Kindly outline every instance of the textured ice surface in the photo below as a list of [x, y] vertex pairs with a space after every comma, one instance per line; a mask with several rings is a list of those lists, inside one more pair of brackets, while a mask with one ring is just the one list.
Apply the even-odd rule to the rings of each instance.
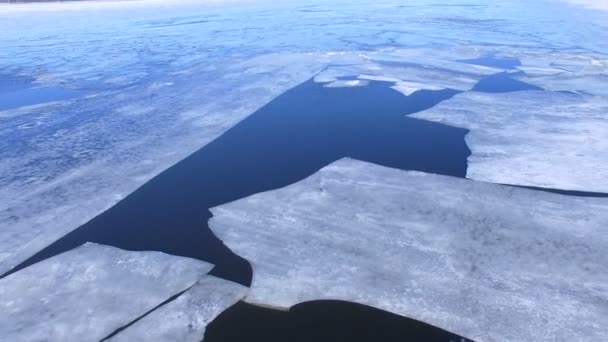
[[251, 262], [253, 267], [253, 283], [246, 301], [285, 308], [301, 302], [320, 299], [338, 299], [369, 305], [426, 322], [478, 341], [602, 341], [608, 337], [608, 276], [606, 272], [608, 241], [608, 200], [566, 196], [424, 173], [403, 171], [352, 160], [345, 159], [334, 163], [307, 179], [282, 189], [259, 194], [212, 209], [211, 229], [228, 247]]
[[33, 265], [0, 280], [0, 341], [98, 341], [111, 333], [116, 329], [129, 323], [174, 295], [188, 288], [207, 273], [212, 268], [211, 264], [187, 258], [172, 256], [157, 252], [129, 252], [112, 247], [88, 243], [75, 249]]
[[235, 283], [211, 276], [206, 276], [175, 300], [162, 306], [110, 339], [110, 341], [162, 341], [199, 342], [203, 339], [206, 327], [215, 317], [244, 297], [249, 288]]
[[[5, 34], [0, 35], [0, 92], [6, 79], [19, 79], [20, 89], [58, 88], [79, 93], [77, 97], [0, 111], [0, 274], [4, 272], [121, 200], [154, 176], [201, 147], [286, 90], [310, 78], [327, 83], [341, 80], [341, 76], [398, 80], [396, 89], [408, 95], [419, 89], [470, 89], [482, 77], [502, 71], [498, 68], [468, 64], [458, 61], [491, 55], [523, 59], [521, 68], [537, 78], [546, 74], [557, 79], [525, 80], [548, 87], [571, 87], [564, 79], [576, 77], [577, 90], [590, 90], [583, 78], [602, 79], [599, 68], [575, 69], [579, 59], [597, 67], [608, 52], [606, 14], [552, 1], [474, 0], [465, 4], [443, 4], [428, 0], [413, 0], [404, 5], [389, 1], [316, 1], [210, 7], [193, 1], [152, 1], [138, 2], [79, 2], [0, 6], [0, 26]], [[566, 74], [554, 75], [553, 70], [565, 70]]]
[[412, 117], [439, 122], [472, 130], [465, 138], [473, 154], [468, 159], [467, 177], [483, 181], [596, 192], [608, 192], [608, 102], [605, 98], [587, 95], [536, 91], [527, 91], [501, 94], [469, 93], [461, 94], [426, 111], [414, 114]]

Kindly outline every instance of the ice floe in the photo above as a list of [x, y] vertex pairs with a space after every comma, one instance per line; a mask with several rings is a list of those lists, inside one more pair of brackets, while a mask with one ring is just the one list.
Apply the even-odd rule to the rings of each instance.
[[608, 115], [608, 101], [601, 97], [577, 94], [539, 91], [527, 91], [501, 94], [472, 93], [461, 94], [430, 109], [410, 116], [469, 129], [466, 141], [472, 151], [468, 161], [467, 178], [491, 182], [593, 192], [608, 192]]
[[207, 325], [222, 312], [243, 298], [247, 292], [248, 288], [235, 283], [211, 276], [206, 276], [173, 301], [162, 306], [108, 340], [111, 341], [161, 341], [200, 342], [203, 338]]
[[131, 322], [176, 294], [190, 287], [205, 275], [214, 266], [201, 261], [154, 252], [134, 252], [122, 250], [112, 247], [88, 243], [75, 249], [33, 265], [0, 280], [0, 339], [8, 341], [98, 341], [119, 328]]
[[608, 260], [608, 236], [605, 231], [608, 226], [608, 199], [573, 197], [437, 175], [393, 169], [348, 159], [344, 159], [324, 168], [309, 178], [281, 189], [259, 194], [214, 208], [210, 225], [215, 234], [231, 249], [251, 262], [254, 271], [251, 290], [245, 301], [287, 309], [300, 302], [323, 299], [347, 300], [379, 308], [426, 322], [477, 341], [602, 341], [608, 334], [608, 276], [604, 270]]

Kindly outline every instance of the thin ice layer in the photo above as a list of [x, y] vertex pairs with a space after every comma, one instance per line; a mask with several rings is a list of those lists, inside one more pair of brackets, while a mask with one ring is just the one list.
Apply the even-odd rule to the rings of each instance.
[[417, 172], [408, 172], [346, 159], [328, 166], [309, 178], [285, 188], [260, 194], [214, 208], [210, 225], [218, 237], [236, 253], [249, 260], [253, 267], [253, 282], [247, 302], [286, 308], [301, 302], [322, 299], [339, 299], [368, 305], [423, 321], [478, 341], [600, 341], [608, 338], [608, 276], [606, 272], [608, 241], [608, 199], [566, 196]]
[[77, 248], [33, 265], [0, 280], [0, 336], [7, 341], [15, 342], [46, 341], [98, 341], [144, 314], [174, 295], [188, 288], [207, 273], [214, 266], [197, 260], [173, 256], [157, 252], [133, 252], [102, 245], [88, 243]]
[[235, 283], [211, 276], [206, 276], [198, 282], [191, 288], [175, 300], [157, 309], [114, 337], [109, 341], [159, 341], [199, 342], [203, 340], [206, 327], [218, 315], [241, 299], [246, 295], [248, 288]]
[[416, 113], [412, 117], [453, 125], [471, 130], [466, 139], [472, 153], [468, 161], [467, 178], [491, 182], [595, 192], [608, 192], [608, 116], [608, 102], [603, 98], [586, 95], [535, 91], [502, 94], [468, 93], [458, 95], [424, 112]]

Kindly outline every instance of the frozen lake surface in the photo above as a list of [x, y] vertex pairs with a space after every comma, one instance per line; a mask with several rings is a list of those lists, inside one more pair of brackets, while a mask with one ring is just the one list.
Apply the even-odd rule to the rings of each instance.
[[[150, 2], [94, 2], [0, 5], [0, 23], [7, 34], [0, 36], [0, 275], [0, 284], [19, 292], [9, 279], [35, 280], [39, 264], [62, 257], [89, 241], [114, 247], [107, 257], [87, 252], [70, 255], [103, 260], [127, 251], [158, 251], [169, 257], [186, 257], [214, 264], [214, 269], [176, 299], [157, 297], [158, 308], [134, 323], [133, 312], [122, 311], [108, 327], [125, 329], [112, 337], [118, 339], [138, 337], [148, 324], [160, 328], [157, 336], [199, 338], [211, 318], [245, 295], [236, 284], [226, 285], [225, 292], [209, 290], [223, 283], [214, 276], [249, 286], [257, 271], [251, 257], [231, 250], [209, 230], [210, 208], [295, 184], [344, 156], [386, 167], [468, 179], [481, 184], [494, 183], [505, 188], [528, 187], [541, 195], [556, 191], [583, 202], [608, 197], [608, 101], [608, 13], [554, 0], [541, 0], [531, 3], [509, 0], [441, 4], [418, 0], [403, 5], [392, 2], [336, 1], [330, 4], [314, 2], [196, 4], [188, 2]], [[412, 335], [441, 340], [456, 338], [442, 328], [470, 336], [461, 326], [415, 316], [439, 328], [401, 318], [385, 337], [402, 338], [405, 326], [412, 324]], [[251, 326], [257, 309], [240, 303], [207, 330], [214, 337], [228, 324]], [[364, 315], [375, 328], [392, 320], [390, 313], [375, 314], [369, 308]], [[298, 324], [313, 324], [314, 319], [287, 315], [265, 324], [289, 321], [295, 332]], [[341, 312], [347, 303], [321, 302], [310, 307]], [[26, 310], [21, 322], [35, 321], [39, 312]], [[164, 327], [155, 323], [165, 314], [176, 318]], [[606, 303], [606, 291], [600, 289], [597, 298]], [[567, 335], [582, 340], [591, 335]], [[598, 240], [606, 237], [600, 229]]]

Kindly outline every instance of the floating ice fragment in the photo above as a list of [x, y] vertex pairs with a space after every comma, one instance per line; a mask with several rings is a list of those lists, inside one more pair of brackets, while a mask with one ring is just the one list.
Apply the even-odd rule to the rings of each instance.
[[246, 295], [248, 288], [235, 283], [211, 276], [206, 276], [183, 294], [173, 301], [157, 309], [115, 336], [109, 341], [123, 341], [127, 342], [134, 341], [163, 341], [198, 342], [203, 339], [206, 327], [215, 317], [241, 299]]
[[608, 116], [608, 102], [603, 98], [585, 95], [536, 91], [524, 91], [512, 93], [491, 94], [485, 93], [467, 93], [461, 94], [428, 110], [411, 115], [411, 117], [439, 122], [472, 130], [465, 138], [472, 152], [468, 162], [467, 178], [491, 182], [595, 192], [608, 192]]
[[408, 96], [417, 91], [422, 90], [442, 90], [443, 88], [437, 86], [421, 84], [420, 83], [412, 82], [401, 81], [391, 88], [407, 96]]
[[214, 208], [210, 225], [217, 236], [236, 253], [249, 260], [253, 267], [253, 281], [247, 302], [284, 308], [306, 301], [328, 299], [346, 300], [372, 306], [432, 324], [457, 334], [480, 341], [602, 341], [608, 334], [608, 275], [604, 270], [608, 260], [608, 236], [604, 230], [608, 225], [608, 199], [573, 197], [423, 173], [402, 171], [346, 159], [336, 162], [303, 181], [278, 190], [259, 194]]
[[358, 76], [359, 79], [366, 80], [376, 81], [385, 82], [395, 83], [402, 82], [402, 80], [395, 78], [390, 77], [373, 75], [368, 75], [364, 74]]
[[331, 88], [354, 87], [368, 86], [369, 82], [370, 81], [363, 80], [337, 80], [325, 85], [324, 86], [324, 87]]
[[188, 288], [207, 273], [214, 266], [197, 260], [173, 256], [157, 252], [132, 252], [96, 244], [88, 243], [75, 249], [33, 265], [0, 280], [0, 336], [7, 341], [97, 341], [144, 314], [172, 296]]

